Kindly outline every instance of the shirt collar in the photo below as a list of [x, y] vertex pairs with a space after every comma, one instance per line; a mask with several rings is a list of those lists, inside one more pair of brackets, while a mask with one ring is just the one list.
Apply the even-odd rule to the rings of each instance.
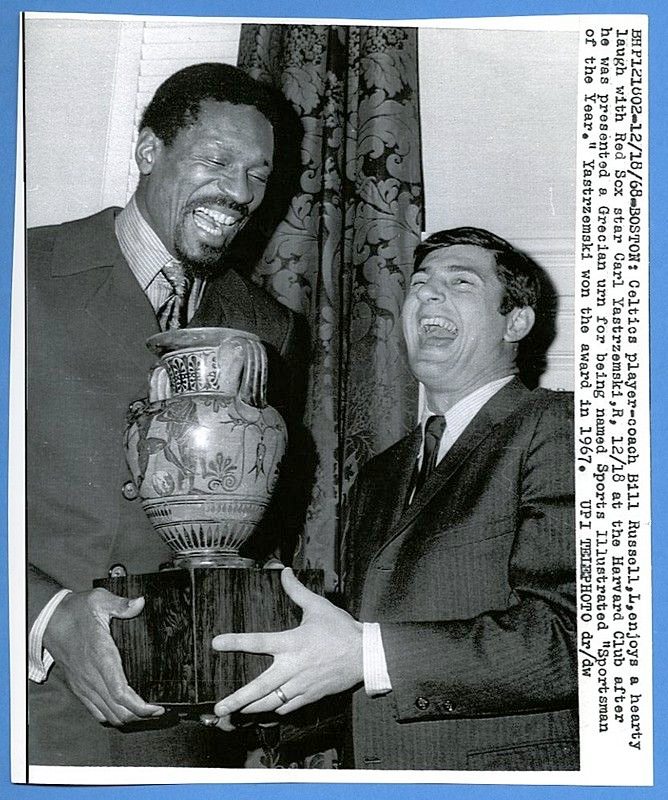
[[[446, 434], [452, 444], [460, 436], [485, 403], [503, 387], [516, 377], [512, 374], [492, 381], [480, 387], [459, 401], [444, 413], [446, 421]], [[426, 423], [429, 416], [440, 413], [431, 410], [425, 405], [420, 423], [423, 437]]]
[[142, 215], [137, 205], [134, 194], [128, 204], [116, 217], [115, 229], [120, 248], [131, 270], [135, 276], [141, 288], [145, 291], [162, 269], [165, 264], [173, 258], [157, 235]]

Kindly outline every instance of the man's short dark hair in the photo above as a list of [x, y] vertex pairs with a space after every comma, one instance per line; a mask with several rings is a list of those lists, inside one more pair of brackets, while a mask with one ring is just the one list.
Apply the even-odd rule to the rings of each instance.
[[240, 69], [228, 64], [213, 62], [189, 66], [175, 73], [160, 85], [145, 110], [140, 123], [140, 130], [148, 127], [167, 145], [171, 144], [180, 130], [197, 122], [202, 101], [211, 100], [255, 107], [275, 127], [279, 120], [279, 99], [275, 89], [256, 80]]
[[500, 312], [506, 314], [516, 307], [530, 306], [535, 310], [540, 299], [542, 270], [532, 259], [505, 240], [486, 230], [473, 227], [460, 227], [434, 233], [417, 246], [414, 255], [414, 271], [418, 270], [423, 260], [433, 251], [455, 245], [474, 245], [495, 253], [497, 276], [504, 289]]

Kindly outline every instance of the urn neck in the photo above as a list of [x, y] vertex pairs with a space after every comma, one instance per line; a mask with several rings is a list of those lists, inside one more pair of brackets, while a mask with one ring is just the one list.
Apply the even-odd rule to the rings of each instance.
[[263, 346], [257, 336], [241, 331], [219, 328], [204, 328], [200, 329], [179, 329], [152, 336], [146, 344], [160, 357], [160, 362], [151, 375], [149, 395], [150, 402], [161, 401], [180, 395], [214, 393], [229, 397], [238, 396], [243, 402], [258, 408], [266, 408], [267, 357]]
[[241, 366], [221, 364], [219, 358], [218, 348], [207, 347], [205, 348], [191, 348], [179, 350], [164, 354], [161, 359], [166, 369], [172, 396], [205, 393], [219, 393], [229, 396], [233, 396], [237, 394], [240, 382]]

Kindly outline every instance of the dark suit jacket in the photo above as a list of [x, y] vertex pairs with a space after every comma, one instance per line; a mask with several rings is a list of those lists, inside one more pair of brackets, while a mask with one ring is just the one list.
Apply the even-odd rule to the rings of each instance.
[[441, 462], [407, 510], [403, 510], [409, 481], [420, 445], [419, 430], [372, 460], [361, 472], [351, 502], [346, 585], [352, 613], [363, 621], [379, 621], [393, 690], [385, 697], [369, 698], [359, 689], [353, 699], [353, 731], [356, 768], [414, 769], [578, 769], [578, 748], [572, 412], [572, 395], [538, 389], [530, 393], [516, 378], [489, 400]]
[[[89, 218], [29, 231], [27, 242], [27, 497], [29, 576], [29, 626], [50, 597], [61, 587], [85, 591], [117, 561], [131, 573], [152, 572], [168, 559], [168, 552], [147, 520], [139, 501], [125, 501], [120, 490], [129, 475], [124, 459], [122, 436], [129, 402], [147, 395], [147, 376], [154, 359], [143, 343], [159, 329], [154, 311], [123, 258], [114, 233], [115, 209], [108, 209]], [[286, 388], [271, 398], [285, 415], [291, 415], [289, 389], [303, 359], [296, 316], [239, 274], [229, 271], [209, 284], [192, 325], [218, 325], [255, 331], [266, 344], [270, 357], [269, 386]], [[77, 748], [58, 721], [69, 713], [68, 700], [51, 698], [31, 705], [31, 742], [45, 742], [34, 757], [42, 763], [90, 763], [85, 738], [99, 739], [101, 725], [81, 719], [82, 762], [70, 755]], [[48, 697], [57, 682], [57, 677], [31, 689], [35, 697]]]

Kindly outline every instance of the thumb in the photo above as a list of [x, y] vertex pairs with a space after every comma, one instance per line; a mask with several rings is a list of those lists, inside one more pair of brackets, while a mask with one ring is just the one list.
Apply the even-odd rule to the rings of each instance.
[[292, 569], [288, 567], [282, 570], [281, 575], [281, 582], [284, 590], [288, 596], [292, 600], [303, 609], [304, 609], [320, 601], [320, 597], [305, 587], [296, 577]]
[[104, 611], [112, 618], [129, 619], [138, 615], [144, 607], [145, 602], [144, 597], [130, 598], [126, 598], [110, 593], [105, 598], [105, 606]]
[[116, 613], [112, 613], [112, 616], [123, 619], [129, 619], [135, 617], [143, 610], [145, 603], [144, 597], [142, 596], [135, 598], [119, 598], [123, 603]]

